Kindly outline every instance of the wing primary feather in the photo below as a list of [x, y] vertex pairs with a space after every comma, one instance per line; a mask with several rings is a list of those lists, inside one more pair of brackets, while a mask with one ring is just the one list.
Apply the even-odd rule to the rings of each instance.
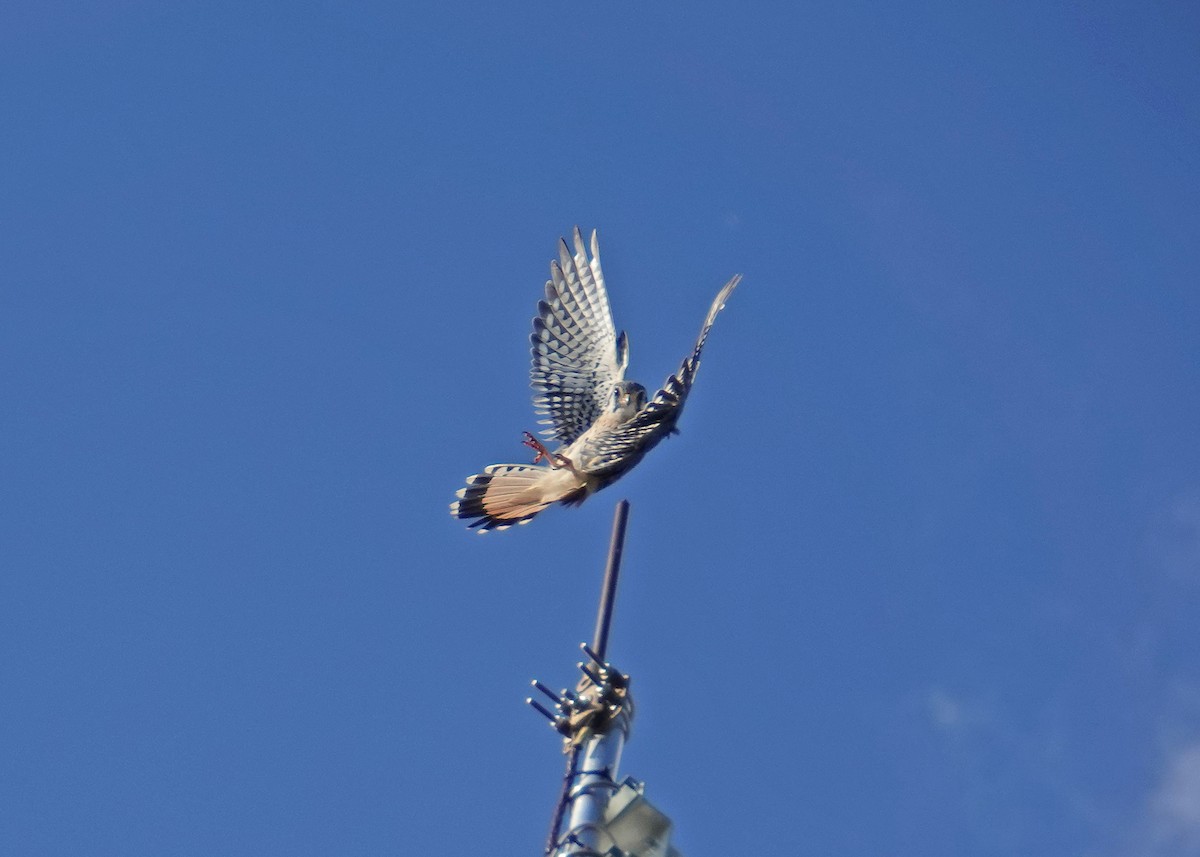
[[572, 246], [565, 240], [559, 241], [558, 256], [550, 265], [550, 279], [545, 286], [545, 300], [539, 303], [531, 337], [531, 385], [537, 392], [534, 397], [535, 413], [550, 418], [551, 428], [543, 432], [563, 443], [570, 443], [587, 429], [604, 412], [612, 385], [623, 377], [628, 358], [627, 340], [618, 343], [604, 286], [598, 255], [598, 241], [593, 231], [590, 258], [580, 230], [576, 227], [572, 233]]
[[701, 353], [717, 316], [740, 281], [742, 275], [734, 275], [718, 293], [711, 304], [692, 351], [682, 362], [678, 371], [668, 376], [662, 387], [637, 415], [604, 440], [602, 449], [593, 464], [595, 470], [601, 471], [606, 467], [628, 467], [631, 458], [635, 461], [664, 438], [674, 433], [688, 394], [697, 374]]

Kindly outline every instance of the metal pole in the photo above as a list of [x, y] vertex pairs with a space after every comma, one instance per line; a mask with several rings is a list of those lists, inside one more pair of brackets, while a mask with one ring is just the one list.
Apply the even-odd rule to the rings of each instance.
[[579, 762], [571, 779], [573, 783], [569, 793], [570, 810], [567, 828], [573, 836], [574, 842], [567, 845], [564, 854], [603, 854], [611, 844], [602, 841], [603, 837], [598, 825], [602, 820], [610, 798], [618, 786], [616, 778], [621, 755], [629, 726], [629, 717], [622, 715], [606, 732], [593, 735], [586, 742], [581, 753], [575, 757]]
[[[593, 734], [571, 748], [562, 789], [547, 842], [546, 853], [558, 855], [600, 853], [600, 836], [596, 826], [601, 821], [615, 783], [620, 756], [630, 727], [630, 712], [624, 709], [605, 731]], [[596, 662], [590, 667], [582, 666], [586, 674], [605, 665], [630, 504], [622, 499], [616, 506], [608, 555], [605, 569], [591, 649], [584, 647], [587, 656]], [[568, 816], [567, 830], [571, 838], [560, 845], [559, 840], [564, 815]]]
[[[572, 753], [567, 798], [570, 805], [567, 828], [577, 841], [568, 845], [565, 853], [601, 853], [602, 842], [596, 826], [601, 820], [615, 784], [620, 757], [630, 724], [627, 713], [623, 713], [606, 731], [589, 736], [578, 753]], [[601, 665], [605, 664], [630, 505], [627, 500], [620, 500], [616, 506], [591, 651], [587, 653]]]
[[610, 545], [593, 639], [592, 648], [602, 662], [606, 657], [608, 640], [623, 549], [626, 527], [630, 506], [629, 502], [623, 499], [618, 503], [615, 511]]

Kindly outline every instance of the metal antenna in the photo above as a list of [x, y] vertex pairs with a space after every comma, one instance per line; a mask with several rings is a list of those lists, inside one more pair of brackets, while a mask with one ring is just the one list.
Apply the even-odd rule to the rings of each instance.
[[[604, 581], [600, 589], [600, 605], [596, 611], [596, 625], [591, 646], [581, 642], [582, 651], [596, 666], [581, 671], [600, 689], [602, 683], [594, 680], [606, 674], [605, 658], [608, 651], [608, 631], [612, 626], [612, 609], [617, 600], [617, 580], [620, 574], [620, 557], [625, 548], [625, 526], [629, 521], [629, 501], [618, 502], [612, 521], [612, 538], [608, 543], [608, 556], [604, 571]], [[585, 742], [572, 741], [566, 762], [566, 771], [563, 775], [563, 789], [559, 792], [558, 799], [550, 825], [550, 834], [546, 838], [546, 856], [551, 855], [559, 849], [563, 820], [568, 804], [572, 803], [572, 785], [577, 792], [583, 780], [595, 777], [581, 777], [580, 759]], [[569, 740], [571, 736], [570, 716], [559, 707], [557, 716], [531, 700], [526, 700], [543, 715]], [[540, 682], [533, 685], [544, 693], [548, 691]], [[627, 713], [624, 722], [627, 731], [630, 717]], [[576, 795], [574, 802], [580, 802], [580, 795]]]
[[552, 728], [561, 735], [568, 761], [544, 852], [545, 857], [682, 857], [669, 843], [672, 822], [645, 799], [644, 784], [630, 777], [618, 782], [618, 769], [624, 744], [629, 737], [634, 711], [629, 676], [616, 669], [606, 658], [630, 504], [623, 499], [617, 504], [592, 644], [580, 643], [584, 659], [575, 665], [582, 675], [574, 691], [566, 689], [557, 692], [535, 679], [531, 685], [553, 704], [549, 707], [531, 697], [525, 701], [548, 720]]
[[612, 532], [592, 645], [592, 649], [599, 663], [603, 665], [607, 652], [607, 647], [624, 544], [626, 526], [630, 508], [629, 501], [622, 499], [617, 505], [615, 512]]

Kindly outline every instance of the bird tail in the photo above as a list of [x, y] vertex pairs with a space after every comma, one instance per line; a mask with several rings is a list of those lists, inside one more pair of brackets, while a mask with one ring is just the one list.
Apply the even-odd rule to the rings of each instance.
[[458, 499], [450, 505], [451, 514], [460, 519], [473, 521], [468, 525], [482, 532], [506, 529], [517, 524], [525, 524], [554, 502], [569, 498], [573, 492], [570, 486], [563, 485], [560, 476], [564, 471], [541, 466], [514, 464], [498, 464], [487, 467], [483, 472], [467, 478], [467, 486], [456, 492]]

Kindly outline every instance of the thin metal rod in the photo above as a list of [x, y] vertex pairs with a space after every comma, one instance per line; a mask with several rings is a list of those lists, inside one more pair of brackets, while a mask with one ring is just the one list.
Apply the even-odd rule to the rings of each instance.
[[[604, 666], [619, 573], [630, 506], [628, 500], [620, 500], [615, 509], [613, 528], [604, 576], [593, 641], [590, 652], [584, 647], [585, 652], [600, 666]], [[555, 850], [568, 802], [568, 796], [582, 749], [582, 745], [577, 744], [570, 751], [559, 799], [555, 811], [546, 845], [545, 854], [549, 855]]]
[[602, 662], [605, 660], [619, 573], [630, 506], [628, 500], [621, 500], [617, 505], [615, 512], [611, 539], [593, 640], [592, 648]]
[[557, 802], [544, 850], [545, 857], [550, 857], [557, 847], [562, 823], [566, 811], [569, 793], [582, 747], [577, 743], [570, 751], [567, 761], [559, 798]]
[[605, 668], [605, 661], [586, 643], [581, 643], [580, 646], [581, 651], [599, 668]]
[[532, 686], [541, 692], [557, 705], [562, 703], [562, 698], [551, 689], [539, 681], [533, 680], [531, 683]]
[[603, 678], [598, 674], [587, 666], [586, 662], [579, 662], [576, 666], [598, 689], [604, 684]]
[[526, 697], [526, 703], [530, 705], [549, 720], [552, 725], [558, 720], [558, 716], [553, 713], [539, 702], [531, 697]]

